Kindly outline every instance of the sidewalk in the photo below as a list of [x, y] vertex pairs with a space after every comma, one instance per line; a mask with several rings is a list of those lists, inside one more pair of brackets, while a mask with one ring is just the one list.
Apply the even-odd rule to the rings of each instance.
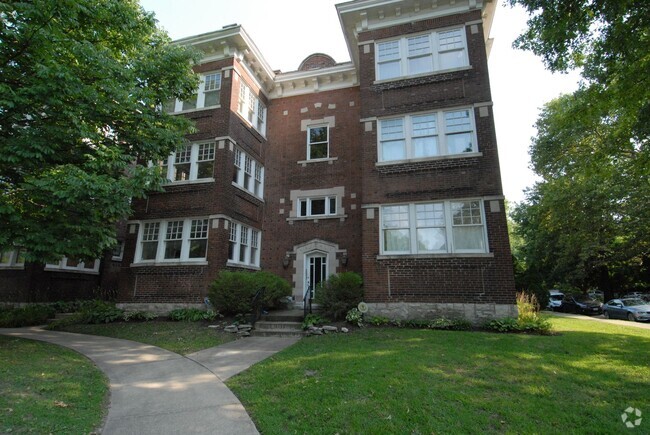
[[102, 433], [107, 435], [118, 434], [257, 434], [258, 432], [248, 414], [234, 394], [226, 387], [223, 381], [267, 357], [295, 343], [297, 339], [254, 337], [239, 340], [217, 347], [201, 351], [185, 357], [157, 347], [125, 340], [96, 336], [43, 330], [38, 327], [25, 328], [0, 329], [0, 334], [49, 342], [75, 350], [92, 360], [109, 378], [110, 402]]

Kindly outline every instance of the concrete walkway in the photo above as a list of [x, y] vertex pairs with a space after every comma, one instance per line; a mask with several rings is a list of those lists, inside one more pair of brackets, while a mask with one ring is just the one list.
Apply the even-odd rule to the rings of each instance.
[[25, 328], [0, 329], [0, 334], [49, 342], [75, 350], [92, 360], [109, 378], [110, 392], [110, 402], [102, 433], [106, 435], [119, 434], [257, 434], [258, 432], [246, 411], [235, 395], [224, 385], [223, 381], [267, 357], [296, 342], [297, 338], [281, 338], [251, 337], [195, 353], [186, 357], [157, 347], [126, 340], [96, 336], [44, 330], [38, 327]]

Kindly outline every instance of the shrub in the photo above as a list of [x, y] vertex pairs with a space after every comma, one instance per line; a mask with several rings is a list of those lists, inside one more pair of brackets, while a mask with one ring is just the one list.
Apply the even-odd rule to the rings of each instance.
[[270, 272], [241, 272], [221, 271], [217, 279], [210, 285], [209, 298], [212, 305], [221, 312], [225, 314], [235, 314], [248, 313], [253, 310], [252, 303], [253, 298], [259, 289], [266, 287], [261, 303], [265, 308], [273, 308], [279, 305], [281, 301], [291, 294], [291, 288], [288, 282]]
[[124, 311], [118, 308], [112, 303], [97, 300], [92, 302], [88, 307], [84, 308], [81, 312], [87, 316], [87, 323], [97, 324], [100, 323], [109, 323], [124, 319]]
[[186, 321], [190, 322], [205, 321], [211, 321], [216, 319], [219, 315], [215, 311], [211, 310], [203, 310], [196, 308], [181, 308], [170, 311], [168, 315], [171, 320], [176, 321]]
[[29, 305], [22, 308], [13, 308], [4, 310], [0, 312], [0, 327], [8, 328], [9, 327], [18, 327], [40, 325], [45, 324], [48, 319], [54, 316], [55, 312], [51, 307], [44, 305]]
[[361, 302], [363, 298], [362, 278], [359, 274], [352, 272], [345, 272], [332, 275], [325, 282], [320, 285], [316, 292], [316, 301], [320, 306], [320, 310], [323, 315], [336, 320], [342, 317]]
[[158, 315], [156, 313], [145, 311], [126, 311], [123, 316], [123, 320], [128, 322], [129, 321], [150, 321], [158, 318]]
[[353, 308], [347, 312], [346, 316], [346, 320], [347, 322], [356, 324], [359, 328], [363, 327], [363, 313], [361, 313], [357, 308]]
[[457, 331], [464, 330], [472, 330], [472, 323], [467, 320], [463, 319], [454, 319], [438, 318], [428, 322], [427, 327], [428, 329], [441, 330], [453, 330]]
[[306, 315], [302, 324], [302, 329], [307, 329], [311, 326], [321, 325], [328, 321], [324, 318], [317, 314], [316, 314], [311, 313]]
[[532, 319], [537, 318], [540, 308], [537, 298], [535, 294], [522, 292], [518, 292], [516, 296], [517, 306], [519, 315], [518, 318], [521, 319]]
[[365, 321], [375, 326], [381, 326], [389, 324], [391, 322], [389, 318], [381, 316], [371, 316]]

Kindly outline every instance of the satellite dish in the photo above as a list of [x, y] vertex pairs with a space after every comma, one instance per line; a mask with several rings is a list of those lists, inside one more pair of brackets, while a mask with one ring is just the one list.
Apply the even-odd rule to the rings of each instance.
[[364, 313], [364, 314], [368, 312], [368, 305], [364, 302], [360, 302], [357, 307], [359, 311], [359, 312]]

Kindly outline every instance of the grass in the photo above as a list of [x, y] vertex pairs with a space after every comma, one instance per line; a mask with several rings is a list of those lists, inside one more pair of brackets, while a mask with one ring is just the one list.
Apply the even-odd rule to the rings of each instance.
[[104, 324], [86, 324], [72, 325], [59, 329], [63, 331], [104, 336], [130, 340], [153, 345], [184, 355], [204, 349], [222, 344], [235, 338], [235, 334], [220, 332], [207, 327], [207, 323], [197, 322], [149, 321], [151, 322], [120, 322]]
[[95, 367], [92, 362], [76, 352], [51, 344], [30, 340], [0, 336], [0, 433], [72, 433], [80, 434], [93, 432], [100, 426], [108, 396], [108, 383], [101, 371]]
[[[575, 319], [553, 318], [552, 323], [559, 335], [547, 336], [379, 328], [362, 330], [348, 335], [331, 335], [308, 338], [228, 381], [228, 385], [240, 399], [262, 433], [560, 433], [618, 433], [627, 431], [621, 420], [622, 411], [631, 405], [650, 415], [650, 331], [641, 329]], [[650, 423], [644, 418], [640, 431], [647, 433]]]

